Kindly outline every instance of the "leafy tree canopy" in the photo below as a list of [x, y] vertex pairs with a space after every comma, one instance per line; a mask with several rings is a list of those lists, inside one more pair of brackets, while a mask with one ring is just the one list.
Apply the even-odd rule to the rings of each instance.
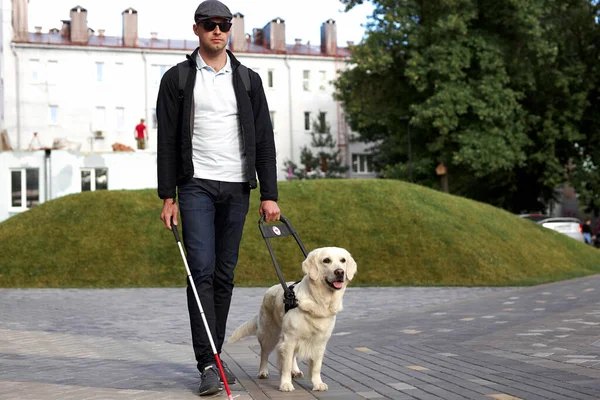
[[[596, 169], [600, 162], [600, 94], [598, 90], [598, 4], [589, 0], [373, 0], [375, 7], [364, 41], [354, 47], [349, 67], [336, 82], [336, 97], [342, 102], [352, 129], [359, 133], [361, 141], [378, 143], [375, 163], [385, 177], [407, 179], [408, 145], [408, 122], [411, 126], [410, 142], [415, 182], [430, 186], [439, 185], [433, 168], [441, 161], [448, 167], [451, 192], [484, 201], [516, 212], [543, 208], [556, 196], [556, 191], [567, 177], [578, 191], [581, 200], [592, 212], [600, 210], [600, 175]], [[350, 9], [363, 0], [341, 0]]]

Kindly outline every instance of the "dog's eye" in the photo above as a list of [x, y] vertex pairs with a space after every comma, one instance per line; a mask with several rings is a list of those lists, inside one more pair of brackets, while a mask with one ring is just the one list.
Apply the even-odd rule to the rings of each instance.
[[331, 264], [331, 259], [329, 258], [325, 258], [324, 260], [323, 258], [323, 263], [329, 264], [330, 262]]
[[345, 257], [344, 259], [343, 257], [340, 261], [341, 263], [345, 263], [346, 261]]

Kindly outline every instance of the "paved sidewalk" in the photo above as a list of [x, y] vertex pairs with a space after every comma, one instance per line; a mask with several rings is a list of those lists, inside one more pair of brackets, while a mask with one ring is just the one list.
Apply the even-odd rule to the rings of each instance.
[[[273, 364], [269, 380], [257, 380], [259, 345], [254, 337], [225, 347], [223, 357], [241, 382], [231, 386], [235, 399], [489, 399], [600, 399], [600, 275], [529, 288], [349, 288], [324, 360], [323, 379], [329, 386], [328, 392], [312, 392], [309, 378], [296, 379], [294, 393], [278, 392], [278, 372]], [[191, 348], [184, 289], [58, 290], [0, 290], [0, 399], [194, 399], [198, 378]], [[240, 288], [235, 290], [228, 332], [257, 312], [265, 288]], [[226, 399], [224, 392], [212, 398]], [[307, 366], [301, 362], [300, 367], [306, 374]]]

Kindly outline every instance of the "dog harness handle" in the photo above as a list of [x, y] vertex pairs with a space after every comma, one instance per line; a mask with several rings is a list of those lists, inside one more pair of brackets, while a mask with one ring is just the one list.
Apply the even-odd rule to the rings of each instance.
[[285, 280], [282, 275], [280, 267], [277, 261], [269, 239], [290, 236], [292, 235], [306, 258], [308, 254], [295, 229], [289, 220], [284, 216], [280, 214], [280, 220], [284, 224], [265, 225], [265, 216], [261, 216], [258, 222], [259, 229], [266, 243], [279, 280], [284, 290], [284, 298], [285, 312], [297, 307], [297, 300], [293, 291], [294, 286], [301, 281], [299, 281], [293, 284], [288, 287]]

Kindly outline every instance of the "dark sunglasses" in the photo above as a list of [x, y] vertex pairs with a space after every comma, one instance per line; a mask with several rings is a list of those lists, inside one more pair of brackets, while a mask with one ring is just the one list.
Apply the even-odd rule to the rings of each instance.
[[233, 23], [229, 22], [220, 22], [218, 23], [213, 21], [207, 20], [204, 21], [202, 21], [202, 25], [205, 30], [209, 32], [210, 32], [214, 31], [217, 26], [218, 26], [221, 32], [228, 32], [231, 28]]

